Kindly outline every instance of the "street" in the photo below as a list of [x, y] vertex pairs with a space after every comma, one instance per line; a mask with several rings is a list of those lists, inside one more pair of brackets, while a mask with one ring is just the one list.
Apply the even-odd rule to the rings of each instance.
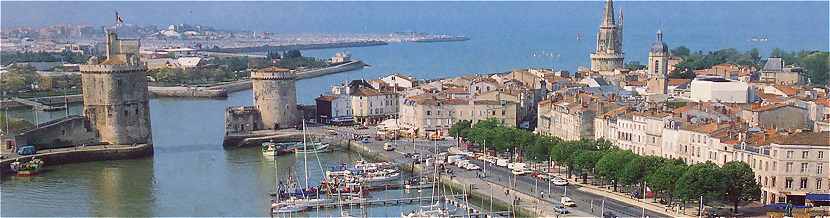
[[[477, 179], [482, 182], [474, 184], [477, 188], [484, 188], [490, 185], [503, 186], [500, 188], [511, 188], [512, 193], [516, 191], [541, 199], [540, 192], [545, 191], [545, 197], [542, 201], [544, 207], [553, 207], [554, 203], [559, 203], [560, 199], [564, 194], [567, 187], [567, 196], [571, 198], [577, 203], [576, 207], [569, 208], [571, 216], [602, 216], [603, 212], [622, 217], [665, 217], [665, 216], [650, 210], [595, 194], [579, 190], [573, 183], [567, 186], [558, 186], [552, 185], [548, 186], [548, 182], [529, 176], [522, 176], [514, 177], [509, 168], [487, 164], [487, 177], [482, 179], [477, 176], [481, 171], [471, 171], [452, 166], [455, 176], [475, 180]], [[414, 140], [414, 145], [412, 139], [406, 139], [390, 141], [377, 141], [370, 137], [368, 146], [373, 151], [382, 152], [397, 164], [411, 164], [413, 160], [404, 156], [404, 154], [413, 152], [413, 147], [417, 153], [431, 157], [436, 149], [440, 152], [446, 152], [448, 148], [456, 145], [454, 140], [431, 141], [420, 139]], [[329, 136], [339, 139], [350, 139], [354, 134], [367, 135], [373, 135], [375, 130], [371, 128], [357, 130], [351, 127], [328, 127], [334, 129], [338, 134]], [[383, 151], [383, 143], [395, 144], [397, 148], [393, 151]], [[484, 162], [479, 160], [469, 160], [479, 166], [484, 168]]]

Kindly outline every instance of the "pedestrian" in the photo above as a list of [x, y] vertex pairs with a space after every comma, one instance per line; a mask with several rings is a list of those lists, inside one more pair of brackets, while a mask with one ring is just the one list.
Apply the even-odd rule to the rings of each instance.
[[545, 194], [544, 191], [541, 191], [540, 194], [541, 194], [541, 198], [545, 199], [543, 198], [545, 198]]

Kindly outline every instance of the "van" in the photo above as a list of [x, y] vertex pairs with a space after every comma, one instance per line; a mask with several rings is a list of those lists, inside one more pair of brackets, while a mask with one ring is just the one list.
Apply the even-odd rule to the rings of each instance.
[[450, 155], [452, 156], [448, 156], [447, 160], [449, 161], [446, 161], [450, 164], [454, 164], [456, 162], [464, 159], [462, 155]]

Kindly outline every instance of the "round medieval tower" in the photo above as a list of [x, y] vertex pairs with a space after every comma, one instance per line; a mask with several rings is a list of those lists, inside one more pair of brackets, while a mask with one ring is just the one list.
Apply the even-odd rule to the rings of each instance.
[[107, 59], [100, 62], [94, 57], [86, 64], [80, 66], [82, 78], [82, 85], [84, 109], [84, 115], [89, 119], [92, 126], [97, 132], [101, 142], [113, 144], [152, 144], [152, 139], [146, 73], [146, 67], [139, 60], [139, 52], [140, 42], [136, 39], [119, 39], [115, 32], [107, 32]]
[[295, 80], [296, 78], [295, 73], [287, 69], [272, 67], [252, 71], [251, 76], [254, 99], [254, 104], [260, 115], [260, 129], [276, 129], [289, 128], [297, 126], [302, 116], [297, 109]]

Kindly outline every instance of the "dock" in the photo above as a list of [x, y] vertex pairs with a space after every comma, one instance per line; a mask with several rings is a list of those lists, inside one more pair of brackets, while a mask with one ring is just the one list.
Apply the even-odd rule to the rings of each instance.
[[39, 102], [21, 98], [16, 97], [12, 97], [11, 100], [18, 103], [26, 106], [31, 107], [36, 110], [45, 111], [53, 111], [62, 110], [66, 108], [63, 106], [52, 106], [44, 104]]

